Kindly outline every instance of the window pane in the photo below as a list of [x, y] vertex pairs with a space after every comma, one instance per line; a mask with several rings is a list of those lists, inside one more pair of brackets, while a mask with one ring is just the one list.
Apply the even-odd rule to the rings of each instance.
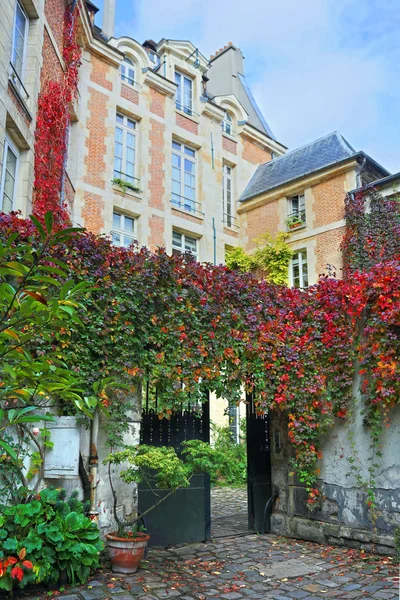
[[132, 133], [128, 132], [127, 133], [127, 147], [130, 148], [134, 148], [135, 146], [135, 137]]
[[186, 78], [184, 80], [184, 104], [185, 108], [191, 109], [192, 107], [192, 82], [190, 79]]
[[188, 236], [185, 236], [185, 250], [186, 250], [195, 254], [197, 249], [197, 240]]
[[180, 169], [181, 163], [181, 158], [179, 155], [173, 154], [172, 155], [172, 163], [173, 167], [176, 167]]
[[116, 127], [115, 138], [116, 142], [122, 144], [123, 140], [123, 132], [122, 128], [118, 127]]
[[112, 244], [120, 246], [121, 244], [121, 235], [118, 233], [113, 233], [112, 236]]
[[172, 190], [174, 194], [179, 195], [180, 195], [181, 188], [180, 187], [180, 181], [173, 179], [172, 184]]
[[134, 238], [130, 236], [124, 235], [123, 238], [123, 243], [124, 247], [128, 247], [129, 246], [134, 242]]
[[4, 184], [2, 202], [2, 210], [5, 212], [9, 212], [13, 209], [13, 204], [16, 180], [17, 158], [13, 151], [8, 146], [7, 151], [4, 179]]
[[195, 170], [195, 165], [192, 161], [185, 159], [184, 162], [184, 168], [187, 173], [190, 173], [194, 174]]
[[113, 227], [119, 229], [121, 228], [121, 215], [117, 213], [113, 213]]
[[124, 221], [124, 231], [131, 232], [129, 233], [134, 233], [134, 219], [125, 216]]
[[116, 119], [117, 123], [119, 123], [123, 124], [124, 120], [124, 119], [123, 115], [122, 115], [118, 113], [116, 115]]
[[185, 146], [184, 149], [184, 153], [190, 156], [195, 157], [195, 150], [189, 147]]
[[127, 126], [132, 129], [135, 129], [136, 127], [136, 122], [131, 119], [127, 119]]
[[172, 143], [172, 147], [173, 149], [181, 151], [181, 144], [177, 142], [173, 141]]
[[172, 242], [174, 246], [181, 247], [182, 245], [182, 234], [181, 234], [177, 232], [173, 231]]
[[122, 173], [122, 161], [120, 158], [116, 157], [114, 159], [114, 175], [116, 178], [120, 178]]

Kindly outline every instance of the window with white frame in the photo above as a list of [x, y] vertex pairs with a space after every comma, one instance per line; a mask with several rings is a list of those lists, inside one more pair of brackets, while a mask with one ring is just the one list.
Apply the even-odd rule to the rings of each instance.
[[113, 244], [117, 246], [127, 247], [133, 243], [136, 238], [136, 219], [118, 212], [114, 210], [113, 215], [113, 219], [112, 240]]
[[11, 78], [16, 85], [20, 85], [23, 81], [24, 77], [25, 62], [28, 34], [29, 20], [21, 4], [17, 0], [14, 20], [14, 24], [12, 41], [11, 64]]
[[149, 56], [150, 60], [152, 63], [152, 67], [153, 69], [159, 66], [160, 62], [160, 57], [154, 51], [150, 50], [149, 52]]
[[139, 180], [135, 176], [136, 150], [136, 137], [137, 125], [136, 121], [122, 114], [116, 113], [116, 120], [115, 141], [114, 156], [114, 179], [119, 179], [133, 188], [138, 188]]
[[198, 240], [192, 236], [173, 230], [172, 239], [172, 254], [176, 255], [188, 253], [192, 255], [195, 260], [198, 260]]
[[120, 68], [120, 73], [122, 81], [128, 83], [132, 86], [135, 82], [135, 66], [132, 60], [127, 57], [125, 57], [122, 62]]
[[303, 226], [306, 222], [305, 198], [304, 194], [298, 194], [298, 195], [288, 198], [288, 213], [287, 224], [289, 229]]
[[3, 165], [1, 177], [0, 198], [0, 206], [2, 211], [7, 213], [12, 211], [14, 207], [15, 195], [17, 180], [19, 153], [6, 136], [5, 141], [3, 159]]
[[178, 71], [175, 71], [175, 82], [178, 87], [176, 93], [176, 108], [190, 115], [194, 114], [193, 113], [193, 80], [189, 77]]
[[233, 135], [233, 122], [231, 114], [227, 111], [224, 118], [222, 122], [222, 128], [223, 132], [229, 135]]
[[223, 221], [228, 227], [232, 227], [233, 221], [232, 193], [232, 168], [224, 163], [223, 166], [223, 177], [222, 181], [223, 201]]
[[171, 203], [181, 209], [191, 212], [196, 212], [196, 153], [194, 149], [179, 142], [173, 141], [172, 144], [172, 194]]
[[308, 274], [307, 253], [307, 249], [295, 250], [291, 260], [291, 283], [293, 287], [300, 288], [304, 288], [308, 287]]

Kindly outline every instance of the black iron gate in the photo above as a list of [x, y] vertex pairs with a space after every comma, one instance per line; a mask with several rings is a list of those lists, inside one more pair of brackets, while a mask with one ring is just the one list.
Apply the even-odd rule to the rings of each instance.
[[269, 531], [268, 522], [272, 499], [271, 469], [270, 452], [269, 424], [268, 415], [257, 412], [252, 395], [246, 394], [246, 403], [247, 439], [248, 502], [249, 526], [252, 530], [259, 532]]
[[[163, 546], [191, 542], [205, 541], [210, 539], [211, 524], [210, 509], [210, 480], [208, 475], [200, 474], [192, 478], [190, 487], [179, 490], [149, 514], [146, 520], [146, 527], [151, 535], [150, 545]], [[210, 430], [209, 399], [205, 399], [200, 417], [197, 411], [189, 409], [174, 412], [169, 419], [164, 418], [160, 419], [157, 413], [157, 399], [151, 400], [147, 389], [142, 415], [141, 430], [141, 443], [158, 446], [173, 446], [179, 454], [181, 442], [195, 439], [199, 439], [209, 443]], [[154, 503], [154, 494], [148, 486], [142, 483], [139, 487], [139, 511], [143, 512]], [[156, 489], [161, 498], [167, 494], [169, 490], [162, 490]]]

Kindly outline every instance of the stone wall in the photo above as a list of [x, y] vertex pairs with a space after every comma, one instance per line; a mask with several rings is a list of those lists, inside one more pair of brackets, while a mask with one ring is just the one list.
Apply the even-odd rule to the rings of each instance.
[[[310, 511], [307, 504], [307, 492], [290, 467], [291, 448], [287, 436], [287, 420], [281, 415], [273, 414], [270, 419], [271, 439], [272, 482], [279, 494], [275, 502], [271, 519], [271, 531], [278, 534], [301, 539], [374, 551], [381, 554], [394, 554], [393, 534], [396, 527], [400, 525], [400, 413], [400, 406], [392, 411], [392, 424], [382, 433], [381, 444], [382, 457], [378, 458], [372, 452], [369, 432], [363, 423], [361, 401], [357, 396], [354, 405], [354, 418], [344, 422], [338, 419], [334, 426], [322, 439], [323, 458], [320, 462], [320, 482], [324, 499], [319, 510]], [[366, 489], [360, 485], [354, 473], [350, 474], [350, 457], [355, 457], [355, 468], [357, 475], [368, 481], [368, 469], [373, 462], [380, 463], [377, 470], [376, 487], [377, 514], [374, 520], [369, 506]], [[283, 445], [281, 451], [277, 453], [274, 441], [276, 432], [280, 432]]]
[[[115, 530], [115, 522], [113, 516], [113, 498], [109, 482], [108, 466], [102, 463], [110, 451], [107, 442], [107, 435], [106, 418], [101, 415], [97, 450], [98, 460], [96, 497], [96, 505], [95, 509], [98, 514], [98, 522], [100, 531], [103, 536], [110, 531]], [[88, 499], [90, 481], [90, 470], [89, 459], [91, 451], [90, 444], [90, 430], [84, 426], [80, 426], [80, 452], [83, 462], [84, 474], [81, 467], [79, 475], [74, 477], [46, 478], [44, 484], [53, 487], [58, 487], [66, 489], [68, 494], [78, 489], [80, 499]], [[137, 509], [137, 484], [125, 484], [118, 478], [118, 473], [123, 467], [113, 466], [111, 470], [113, 485], [116, 491], [118, 500], [117, 510], [121, 518], [125, 518], [135, 514]], [[136, 408], [128, 416], [128, 430], [124, 436], [124, 444], [128, 446], [138, 445], [140, 441], [140, 422], [141, 418], [140, 407], [138, 402]], [[51, 441], [56, 442], [54, 435]]]

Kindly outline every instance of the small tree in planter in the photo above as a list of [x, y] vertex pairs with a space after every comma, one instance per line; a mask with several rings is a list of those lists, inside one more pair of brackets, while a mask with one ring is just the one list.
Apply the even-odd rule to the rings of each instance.
[[[149, 535], [139, 530], [139, 524], [145, 516], [160, 505], [179, 489], [189, 487], [193, 476], [201, 472], [212, 473], [215, 469], [215, 452], [208, 444], [199, 440], [192, 440], [184, 443], [180, 458], [173, 447], [140, 445], [111, 454], [103, 461], [109, 465], [109, 481], [114, 500], [113, 509], [114, 517], [118, 527], [117, 531], [106, 535], [108, 549], [113, 571], [120, 573], [134, 573], [139, 565], [150, 537]], [[111, 470], [111, 464], [120, 465], [128, 465], [118, 474], [124, 483], [147, 483], [153, 491], [155, 499], [154, 504], [145, 511], [126, 521], [122, 520], [117, 513], [117, 495], [112, 481]], [[166, 495], [160, 496], [156, 490], [170, 490]]]

